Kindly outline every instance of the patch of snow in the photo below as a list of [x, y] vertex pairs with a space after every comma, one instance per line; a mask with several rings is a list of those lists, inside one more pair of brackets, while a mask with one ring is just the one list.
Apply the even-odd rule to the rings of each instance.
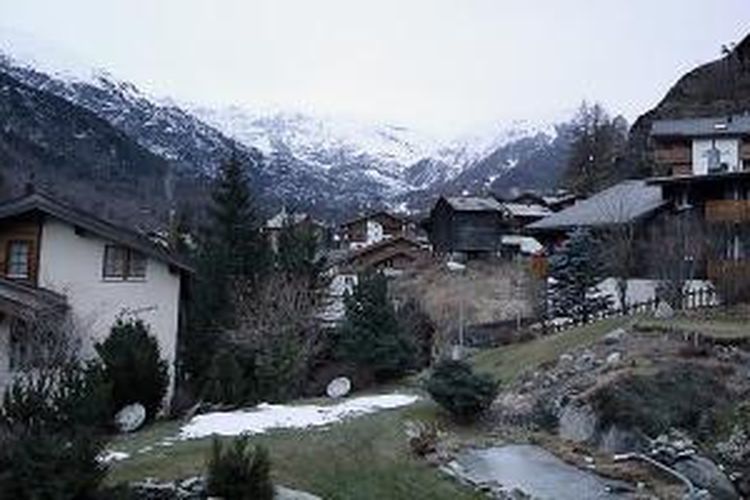
[[96, 458], [100, 463], [107, 464], [127, 459], [131, 456], [127, 453], [113, 450], [105, 450]]
[[393, 409], [413, 404], [418, 400], [419, 396], [403, 394], [387, 394], [357, 397], [332, 405], [303, 405], [295, 406], [263, 403], [252, 409], [227, 412], [214, 412], [197, 416], [180, 429], [180, 439], [197, 439], [213, 435], [234, 436], [245, 433], [254, 434], [261, 434], [273, 429], [300, 429], [325, 426], [350, 418], [373, 413], [382, 410]]

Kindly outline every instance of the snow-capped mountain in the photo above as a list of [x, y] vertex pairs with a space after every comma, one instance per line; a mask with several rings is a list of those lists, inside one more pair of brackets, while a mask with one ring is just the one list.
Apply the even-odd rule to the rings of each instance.
[[412, 198], [422, 205], [426, 197], [440, 192], [470, 189], [487, 191], [506, 188], [505, 179], [512, 179], [522, 187], [538, 187], [539, 176], [534, 177], [533, 186], [524, 186], [525, 170], [544, 170], [528, 158], [548, 160], [548, 156], [530, 153], [553, 143], [554, 135], [539, 127], [519, 122], [451, 140], [440, 140], [404, 126], [284, 111], [258, 112], [235, 106], [217, 110], [197, 105], [177, 104], [167, 98], [154, 98], [139, 91], [133, 84], [121, 81], [102, 71], [55, 71], [22, 62], [0, 54], [0, 71], [35, 89], [53, 94], [90, 111], [122, 131], [151, 152], [167, 160], [176, 178], [209, 179], [221, 161], [233, 154], [247, 165], [250, 178], [263, 200], [297, 206], [333, 217], [366, 207], [408, 205]]

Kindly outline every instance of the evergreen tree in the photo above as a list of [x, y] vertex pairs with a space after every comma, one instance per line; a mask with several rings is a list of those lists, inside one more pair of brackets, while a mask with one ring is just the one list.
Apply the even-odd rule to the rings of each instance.
[[609, 305], [610, 297], [596, 294], [596, 287], [606, 275], [604, 263], [597, 257], [597, 243], [588, 229], [578, 229], [571, 234], [569, 238], [562, 246], [549, 260], [549, 273], [550, 277], [549, 292], [551, 310], [552, 316], [570, 317], [577, 321], [588, 322], [592, 315], [599, 311], [606, 309]]
[[212, 205], [208, 213], [208, 223], [200, 236], [196, 259], [196, 274], [188, 315], [188, 330], [182, 348], [186, 371], [199, 379], [205, 377], [218, 346], [222, 331], [234, 323], [231, 295], [232, 286], [239, 280], [257, 285], [269, 268], [269, 252], [260, 229], [260, 219], [257, 215], [243, 165], [233, 157], [220, 166], [212, 193]]
[[380, 273], [367, 273], [360, 276], [352, 294], [345, 299], [346, 313], [344, 322], [339, 332], [338, 345], [339, 354], [342, 359], [370, 372], [379, 380], [397, 377], [415, 365], [415, 347], [403, 330], [388, 295], [387, 279]]
[[279, 236], [276, 258], [277, 266], [280, 271], [288, 275], [295, 276], [306, 281], [312, 289], [318, 284], [318, 278], [322, 269], [322, 261], [318, 257], [319, 237], [311, 226], [307, 224], [293, 224], [292, 220], [287, 220], [284, 225]]

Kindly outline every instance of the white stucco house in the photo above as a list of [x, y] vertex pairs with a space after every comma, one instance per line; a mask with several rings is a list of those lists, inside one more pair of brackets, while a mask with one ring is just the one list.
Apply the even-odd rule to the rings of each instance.
[[188, 266], [163, 246], [152, 241], [145, 235], [124, 227], [117, 226], [67, 204], [38, 193], [34, 193], [0, 204], [0, 390], [24, 364], [29, 352], [28, 339], [23, 338], [30, 320], [42, 311], [57, 310], [72, 332], [80, 337], [80, 352], [82, 356], [95, 356], [94, 344], [106, 337], [117, 318], [125, 315], [143, 320], [158, 340], [162, 357], [168, 361], [170, 370], [170, 395], [174, 382], [183, 280], [190, 271]]

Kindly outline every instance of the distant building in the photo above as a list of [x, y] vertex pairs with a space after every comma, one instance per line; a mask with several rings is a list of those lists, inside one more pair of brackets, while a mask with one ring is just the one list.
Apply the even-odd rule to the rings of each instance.
[[309, 215], [305, 213], [301, 212], [288, 213], [284, 207], [278, 213], [266, 221], [263, 227], [263, 232], [267, 237], [269, 245], [274, 252], [278, 252], [279, 240], [279, 236], [286, 227], [301, 228], [311, 231], [317, 238], [322, 239], [325, 231], [324, 225], [318, 222]]
[[750, 170], [750, 115], [745, 114], [726, 117], [700, 118], [655, 121], [652, 126], [650, 137], [653, 149], [653, 159], [657, 167], [657, 171], [668, 176], [685, 176], [737, 172]]
[[509, 231], [502, 205], [494, 197], [441, 197], [435, 204], [425, 225], [429, 235], [429, 240], [436, 254], [445, 255], [459, 255], [469, 258], [498, 254], [502, 248], [501, 236]]
[[406, 235], [408, 225], [407, 221], [403, 218], [385, 211], [380, 211], [355, 218], [343, 224], [341, 228], [341, 241], [345, 248], [352, 249], [357, 249], [380, 242], [389, 238]]
[[332, 253], [329, 259], [329, 267], [325, 273], [330, 280], [325, 305], [319, 317], [325, 325], [334, 326], [343, 318], [345, 310], [344, 303], [344, 295], [352, 292], [358, 281], [358, 275], [364, 272], [371, 271], [382, 272], [385, 276], [393, 277], [430, 260], [430, 252], [423, 245], [412, 239], [402, 236], [391, 237], [359, 249]]
[[177, 345], [184, 277], [191, 269], [165, 248], [138, 232], [112, 224], [77, 208], [37, 193], [0, 204], [0, 347], [0, 387], [7, 383], [17, 371], [28, 368], [34, 361], [34, 346], [30, 345], [29, 329], [38, 315], [52, 312], [54, 320], [66, 324], [82, 342], [82, 356], [92, 356], [94, 343], [104, 340], [118, 317], [124, 315], [143, 319], [157, 339], [162, 357], [168, 361], [170, 379], [174, 381]]

